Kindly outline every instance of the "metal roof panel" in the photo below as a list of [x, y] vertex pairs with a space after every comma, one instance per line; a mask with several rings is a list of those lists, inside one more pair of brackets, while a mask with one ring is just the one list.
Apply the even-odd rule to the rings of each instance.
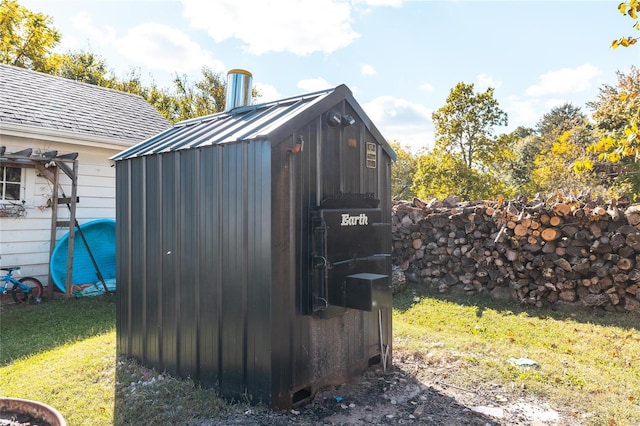
[[[113, 157], [113, 161], [165, 152], [196, 148], [206, 146], [256, 140], [269, 140], [274, 135], [280, 137], [283, 131], [287, 130], [292, 121], [303, 116], [308, 120], [311, 113], [323, 114], [323, 111], [314, 111], [314, 107], [330, 97], [336, 95], [349, 97], [350, 102], [357, 104], [347, 87], [343, 85], [330, 89], [261, 104], [238, 107], [229, 111], [196, 118], [176, 123], [172, 129], [161, 133]], [[365, 122], [370, 129], [395, 159], [395, 154], [367, 117]], [[361, 108], [357, 107], [358, 112], [365, 115]], [[277, 144], [280, 140], [271, 140]], [[327, 107], [326, 103], [323, 108]]]

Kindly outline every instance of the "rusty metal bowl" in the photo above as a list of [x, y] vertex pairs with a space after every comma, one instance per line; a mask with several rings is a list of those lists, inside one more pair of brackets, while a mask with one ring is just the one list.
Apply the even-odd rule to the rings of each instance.
[[[5, 416], [14, 414], [18, 417], [21, 415], [28, 416], [34, 419], [50, 426], [67, 426], [66, 421], [58, 411], [49, 405], [35, 401], [16, 398], [8, 398], [2, 397], [0, 400], [0, 424], [4, 424], [2, 422]], [[14, 424], [20, 424], [19, 422]]]

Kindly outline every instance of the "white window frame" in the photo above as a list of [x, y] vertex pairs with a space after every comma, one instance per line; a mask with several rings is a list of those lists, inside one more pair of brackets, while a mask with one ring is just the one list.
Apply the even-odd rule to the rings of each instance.
[[[20, 167], [6, 166], [2, 165], [0, 168], [0, 190], [1, 188], [0, 197], [0, 203], [5, 204], [13, 204], [17, 203], [22, 204], [22, 202], [25, 198], [25, 189], [26, 173], [24, 167]], [[13, 185], [19, 185], [19, 196], [17, 200], [9, 199], [5, 198], [6, 194], [6, 184]], [[14, 168], [20, 170], [20, 178], [19, 182], [6, 182], [6, 168]]]

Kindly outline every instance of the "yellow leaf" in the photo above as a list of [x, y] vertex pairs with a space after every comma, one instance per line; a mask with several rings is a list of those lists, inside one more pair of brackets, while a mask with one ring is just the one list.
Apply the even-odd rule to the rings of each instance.
[[574, 172], [579, 172], [583, 170], [584, 168], [582, 164], [582, 162], [576, 161], [574, 163], [572, 168]]
[[627, 6], [625, 2], [618, 4], [618, 9], [620, 13], [625, 14], [626, 12], [626, 8]]
[[633, 8], [629, 8], [628, 13], [629, 16], [633, 19], [637, 19], [637, 14], [635, 9]]

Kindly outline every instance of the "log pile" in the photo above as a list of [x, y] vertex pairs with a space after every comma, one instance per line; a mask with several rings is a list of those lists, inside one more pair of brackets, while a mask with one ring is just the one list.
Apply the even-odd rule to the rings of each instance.
[[538, 198], [532, 201], [499, 199], [495, 201], [461, 202], [455, 197], [427, 202], [420, 200], [394, 202], [392, 213], [393, 264], [406, 274], [408, 280], [425, 283], [443, 292], [456, 289], [468, 292], [487, 292], [497, 298], [508, 298], [524, 304], [540, 307], [558, 302], [575, 303], [591, 306], [600, 306], [607, 310], [640, 312], [640, 206], [630, 204], [626, 198], [607, 202], [569, 199], [557, 196], [546, 199]]

